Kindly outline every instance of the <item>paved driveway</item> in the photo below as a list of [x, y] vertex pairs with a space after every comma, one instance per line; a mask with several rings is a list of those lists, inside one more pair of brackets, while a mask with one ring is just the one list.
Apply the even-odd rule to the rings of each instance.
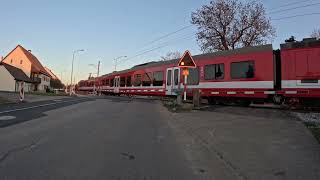
[[286, 111], [282, 111], [269, 109], [247, 108], [224, 106], [217, 106], [205, 111], [195, 111], [187, 113], [170, 113], [167, 118], [170, 126], [176, 134], [178, 139], [184, 146], [185, 152], [188, 158], [193, 164], [193, 169], [204, 169], [209, 177], [217, 179], [236, 179], [269, 180], [273, 179], [304, 180], [320, 180], [320, 146], [308, 129], [296, 118]]

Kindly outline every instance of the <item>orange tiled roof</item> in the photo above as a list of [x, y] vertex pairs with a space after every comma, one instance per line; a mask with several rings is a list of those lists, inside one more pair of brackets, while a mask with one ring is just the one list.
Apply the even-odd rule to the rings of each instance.
[[23, 52], [27, 57], [30, 61], [32, 65], [31, 68], [31, 72], [35, 72], [44, 74], [51, 77], [50, 74], [51, 73], [48, 73], [37, 58], [30, 52], [24, 48], [20, 45], [17, 46], [21, 48]]
[[47, 67], [44, 67], [45, 69], [50, 75], [52, 79], [56, 80], [60, 79]]

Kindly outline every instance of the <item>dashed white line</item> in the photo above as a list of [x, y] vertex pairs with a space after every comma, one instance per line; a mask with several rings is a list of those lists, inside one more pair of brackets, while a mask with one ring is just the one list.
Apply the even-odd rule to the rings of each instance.
[[72, 100], [68, 101], [64, 101], [52, 103], [50, 103], [34, 106], [28, 107], [16, 109], [4, 111], [0, 112], [0, 114], [9, 113], [13, 112], [26, 110], [33, 109], [35, 108], [48, 106], [62, 103], [67, 102], [80, 101], [78, 100]]

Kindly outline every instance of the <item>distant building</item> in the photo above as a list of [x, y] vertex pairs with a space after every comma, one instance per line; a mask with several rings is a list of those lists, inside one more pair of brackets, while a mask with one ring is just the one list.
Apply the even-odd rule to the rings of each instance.
[[25, 84], [24, 88], [25, 92], [29, 92], [31, 89], [31, 84], [34, 82], [20, 69], [15, 67], [4, 63], [0, 63], [0, 91], [6, 91], [15, 92], [19, 91], [19, 86], [20, 86], [19, 82], [25, 82]]
[[51, 76], [49, 72], [47, 72], [38, 59], [32, 54], [30, 50], [29, 51], [24, 48], [20, 45], [19, 45], [9, 53], [1, 62], [17, 68], [22, 70], [32, 81], [32, 82], [29, 87], [30, 91], [46, 91], [46, 89], [50, 88], [50, 80]]

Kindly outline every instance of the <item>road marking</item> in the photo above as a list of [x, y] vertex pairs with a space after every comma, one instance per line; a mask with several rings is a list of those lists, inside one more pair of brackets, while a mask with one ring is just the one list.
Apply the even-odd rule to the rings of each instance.
[[78, 100], [72, 100], [68, 101], [64, 101], [52, 103], [50, 103], [34, 106], [28, 107], [16, 109], [4, 111], [0, 112], [0, 114], [9, 113], [13, 112], [26, 110], [33, 109], [35, 108], [48, 106], [62, 103], [67, 102], [80, 101]]
[[17, 118], [14, 116], [0, 116], [0, 121], [4, 121], [11, 120]]

